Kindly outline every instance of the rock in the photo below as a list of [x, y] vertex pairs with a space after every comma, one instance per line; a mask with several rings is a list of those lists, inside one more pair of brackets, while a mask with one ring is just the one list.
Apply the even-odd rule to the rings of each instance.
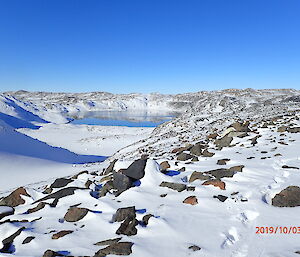
[[203, 157], [211, 157], [215, 155], [215, 153], [210, 152], [206, 149], [205, 149], [202, 154]]
[[127, 176], [121, 173], [117, 172], [113, 172], [113, 187], [118, 190], [118, 195], [123, 192], [130, 188], [132, 186], [133, 180]]
[[240, 122], [236, 122], [231, 125], [231, 127], [232, 127], [236, 130], [234, 131], [241, 132], [250, 132], [251, 130], [250, 131], [249, 126], [250, 122], [248, 121], [242, 123]]
[[42, 257], [50, 257], [65, 256], [63, 255], [51, 250], [46, 250], [43, 255]]
[[144, 177], [145, 173], [145, 168], [147, 161], [146, 159], [141, 159], [134, 161], [124, 172], [123, 170], [123, 174], [130, 178], [137, 180], [138, 180]]
[[153, 215], [151, 214], [146, 214], [145, 217], [144, 215], [142, 219], [143, 225], [147, 226], [151, 217], [153, 217]]
[[112, 219], [113, 222], [119, 222], [123, 221], [127, 218], [128, 218], [132, 220], [136, 218], [136, 213], [135, 206], [133, 206], [129, 207], [119, 208], [116, 212]]
[[200, 180], [207, 180], [211, 178], [212, 177], [208, 175], [204, 175], [203, 172], [200, 172], [194, 171], [190, 177], [189, 181], [190, 183], [194, 181], [199, 179]]
[[25, 200], [20, 196], [26, 196], [30, 197], [30, 196], [23, 187], [19, 187], [19, 188], [15, 190], [10, 194], [6, 197], [0, 200], [0, 206], [4, 206], [15, 207], [21, 205], [25, 203]]
[[230, 162], [230, 159], [221, 159], [217, 161], [217, 165], [226, 165], [229, 160]]
[[251, 143], [253, 146], [257, 144], [257, 142], [258, 144], [257, 139], [262, 136], [259, 135], [255, 136], [255, 137], [251, 139]]
[[162, 171], [166, 170], [171, 167], [168, 161], [163, 161], [165, 162], [160, 163], [160, 168]]
[[22, 244], [26, 244], [31, 242], [35, 237], [33, 236], [28, 236], [30, 237], [26, 237], [23, 241]]
[[14, 210], [15, 211], [13, 207], [5, 206], [0, 206], [0, 220], [5, 217], [10, 215], [14, 214]]
[[103, 186], [101, 189], [99, 196], [100, 197], [102, 197], [106, 195], [110, 190], [114, 189], [113, 182], [114, 181], [107, 181]]
[[278, 128], [277, 131], [278, 132], [283, 133], [281, 132], [286, 132], [288, 128], [287, 126], [282, 126]]
[[213, 198], [217, 198], [218, 200], [222, 202], [226, 201], [228, 197], [223, 195], [216, 195], [218, 196], [213, 196]]
[[163, 182], [158, 186], [162, 187], [166, 187], [176, 191], [181, 192], [185, 190], [186, 189], [186, 185], [184, 184], [178, 183], [164, 182]]
[[116, 234], [120, 235], [121, 234], [129, 236], [135, 235], [137, 234], [137, 230], [136, 227], [138, 224], [138, 220], [134, 218], [135, 219], [132, 219], [128, 217], [128, 218], [125, 219], [116, 232]]
[[234, 166], [230, 168], [229, 167], [229, 171], [238, 172], [242, 172], [243, 171], [244, 165], [237, 165], [239, 166]]
[[195, 186], [187, 186], [186, 190], [189, 191], [195, 191]]
[[15, 249], [14, 250], [13, 243], [14, 239], [21, 234], [21, 233], [25, 228], [26, 227], [22, 227], [19, 229], [14, 233], [8, 237], [3, 240], [2, 241], [3, 246], [1, 250], [0, 248], [0, 253], [13, 253]]
[[190, 153], [197, 156], [201, 156], [202, 152], [202, 150], [206, 148], [207, 147], [199, 143], [197, 143], [190, 149]]
[[225, 136], [220, 139], [216, 139], [215, 142], [214, 142], [217, 147], [221, 148], [230, 146], [230, 142], [231, 143], [233, 139], [232, 137]]
[[218, 179], [213, 179], [205, 181], [202, 185], [212, 185], [216, 187], [218, 187], [222, 190], [225, 190], [226, 184], [222, 181]]
[[300, 131], [300, 127], [290, 127], [290, 129], [289, 127], [287, 131], [290, 133], [299, 133]]
[[183, 203], [187, 204], [194, 205], [198, 204], [198, 201], [196, 196], [190, 196], [186, 198], [183, 202]]
[[215, 170], [208, 171], [203, 173], [208, 174], [209, 174], [213, 176], [217, 179], [220, 179], [224, 177], [233, 177], [233, 176], [235, 173], [235, 171], [232, 171], [228, 169], [217, 169]]
[[52, 235], [52, 239], [56, 239], [55, 240], [65, 236], [74, 232], [71, 230], [63, 230], [61, 231], [60, 231]]
[[181, 153], [177, 156], [177, 160], [181, 161], [185, 161], [193, 158], [193, 156], [189, 154], [185, 153]]
[[207, 137], [207, 139], [215, 139], [219, 136], [218, 135], [217, 133], [211, 133], [213, 134], [209, 134]]
[[113, 178], [113, 176], [112, 175], [109, 175], [105, 176], [100, 179], [100, 183], [114, 179]]
[[31, 213], [36, 212], [42, 209], [46, 206], [46, 203], [45, 202], [41, 202], [35, 207], [27, 210], [27, 213]]
[[85, 208], [71, 207], [70, 207], [66, 213], [64, 217], [64, 219], [68, 222], [75, 222], [80, 220], [86, 216], [89, 210]]
[[80, 190], [78, 189], [85, 190], [86, 190], [86, 188], [72, 187], [69, 187], [61, 189], [56, 192], [46, 196], [34, 202], [33, 204], [39, 202], [44, 201], [50, 199], [59, 199], [67, 196], [72, 195], [74, 194], [75, 190]]
[[123, 255], [121, 256], [130, 255], [132, 252], [132, 247], [133, 243], [129, 242], [119, 242], [114, 244], [113, 244], [103, 249], [102, 249], [95, 253], [94, 257], [104, 257], [108, 255]]
[[110, 239], [98, 242], [93, 245], [101, 246], [110, 245], [114, 244], [118, 242], [123, 238], [121, 237], [118, 238]]
[[193, 251], [198, 251], [202, 249], [200, 247], [196, 245], [191, 245], [193, 246], [190, 246], [187, 248]]
[[113, 160], [112, 163], [111, 161], [109, 165], [103, 173], [102, 175], [107, 175], [113, 172], [115, 163], [117, 162], [117, 159]]
[[282, 168], [287, 169], [298, 169], [300, 168], [292, 166], [284, 165], [283, 164]]
[[300, 206], [300, 188], [297, 186], [290, 186], [288, 187], [277, 194], [275, 196], [272, 200], [272, 205], [278, 207], [293, 207]]
[[193, 162], [199, 161], [198, 157], [194, 156], [191, 160]]
[[50, 188], [60, 188], [64, 187], [70, 183], [74, 181], [72, 179], [60, 178], [59, 178], [55, 180], [50, 186]]
[[88, 179], [85, 184], [85, 188], [87, 188], [87, 189], [94, 183], [92, 181]]

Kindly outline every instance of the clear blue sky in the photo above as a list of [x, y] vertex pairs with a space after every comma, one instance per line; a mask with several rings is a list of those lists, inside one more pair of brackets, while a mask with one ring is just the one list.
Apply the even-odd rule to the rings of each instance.
[[227, 88], [300, 88], [300, 0], [294, 0], [118, 0], [0, 0], [0, 91], [23, 89], [37, 91], [67, 91], [71, 92], [106, 91], [117, 93], [140, 92], [151, 92], [174, 93]]

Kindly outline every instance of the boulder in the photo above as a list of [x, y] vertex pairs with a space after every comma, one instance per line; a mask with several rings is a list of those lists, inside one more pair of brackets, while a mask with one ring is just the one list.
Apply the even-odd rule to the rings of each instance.
[[26, 196], [30, 197], [30, 196], [27, 192], [23, 187], [19, 187], [19, 188], [15, 190], [10, 194], [6, 197], [0, 200], [0, 206], [4, 206], [15, 207], [21, 205], [25, 203], [25, 201], [22, 197], [22, 196]]
[[230, 159], [221, 159], [217, 161], [217, 165], [226, 165], [229, 160], [230, 162]]
[[199, 143], [197, 143], [190, 149], [190, 153], [197, 156], [201, 156], [203, 149], [204, 149], [207, 147]]
[[133, 243], [129, 242], [117, 242], [119, 243], [112, 244], [102, 249], [95, 253], [94, 257], [104, 257], [108, 255], [123, 255], [121, 256], [129, 255], [132, 253], [132, 249]]
[[168, 161], [162, 161], [164, 162], [160, 163], [160, 170], [164, 171], [165, 170], [169, 169], [171, 167]]
[[234, 166], [230, 168], [229, 167], [229, 171], [238, 172], [242, 172], [243, 171], [244, 165], [237, 165], [239, 166]]
[[70, 183], [74, 181], [72, 179], [60, 178], [59, 178], [55, 180], [50, 186], [50, 188], [60, 188], [64, 187]]
[[208, 175], [204, 175], [203, 172], [200, 172], [194, 171], [190, 177], [189, 181], [190, 183], [194, 181], [199, 179], [200, 180], [207, 180], [211, 178], [212, 177]]
[[277, 194], [275, 196], [272, 200], [272, 205], [278, 207], [293, 207], [300, 206], [300, 188], [297, 186], [290, 186], [288, 187]]
[[202, 152], [202, 156], [205, 157], [211, 157], [215, 155], [215, 153], [210, 152], [206, 149]]
[[222, 190], [225, 190], [226, 186], [225, 182], [222, 181], [218, 179], [213, 179], [205, 181], [202, 185], [213, 185], [214, 187], [218, 187]]
[[163, 182], [158, 186], [162, 187], [166, 187], [176, 191], [181, 192], [185, 190], [186, 189], [186, 185], [184, 184], [178, 183], [164, 182]]
[[186, 198], [183, 202], [183, 203], [187, 204], [194, 205], [198, 204], [198, 201], [196, 196], [190, 196]]
[[42, 209], [46, 206], [46, 203], [44, 202], [39, 202], [41, 203], [37, 203], [39, 204], [35, 207], [27, 210], [27, 213], [31, 213], [36, 212]]
[[75, 222], [80, 220], [86, 216], [89, 210], [85, 208], [71, 207], [70, 207], [66, 213], [64, 217], [64, 219], [68, 222]]
[[99, 196], [100, 197], [102, 197], [106, 195], [110, 190], [114, 189], [113, 181], [107, 181], [103, 186], [101, 189]]
[[217, 170], [213, 170], [205, 172], [203, 173], [208, 174], [214, 176], [216, 179], [220, 179], [224, 177], [233, 177], [233, 175], [237, 172], [233, 171], [232, 171], [228, 169], [215, 169]]
[[213, 196], [213, 198], [215, 198], [222, 202], [226, 201], [228, 197], [223, 195], [216, 195], [218, 196]]
[[22, 244], [26, 244], [31, 242], [35, 237], [33, 236], [28, 236], [30, 237], [26, 237], [23, 241]]
[[113, 172], [113, 187], [118, 190], [118, 194], [119, 194], [125, 191], [131, 187], [133, 182], [133, 180], [124, 174], [117, 172]]
[[132, 220], [136, 218], [136, 213], [135, 206], [133, 206], [129, 207], [119, 208], [114, 215], [112, 219], [113, 222], [121, 222], [125, 220], [126, 218], [130, 218]]
[[3, 240], [2, 241], [3, 246], [0, 250], [0, 253], [10, 253], [10, 254], [14, 252], [15, 248], [14, 250], [13, 243], [14, 239], [21, 234], [21, 233], [25, 228], [26, 227], [22, 227], [20, 228], [14, 233], [8, 237]]
[[278, 132], [282, 133], [287, 131], [288, 127], [286, 126], [280, 126], [279, 128], [278, 126], [277, 132]]
[[147, 159], [141, 159], [134, 161], [127, 169], [123, 171], [123, 174], [132, 179], [138, 180], [144, 177], [145, 173], [145, 168], [147, 161]]
[[300, 127], [290, 127], [290, 129], [289, 127], [287, 131], [290, 133], [299, 133], [300, 131]]
[[151, 217], [153, 217], [153, 215], [151, 214], [145, 214], [147, 215], [143, 216], [142, 221], [144, 226], [147, 226]]
[[112, 163], [111, 161], [109, 165], [103, 173], [102, 175], [107, 175], [113, 172], [115, 163], [117, 162], [117, 159], [113, 160]]
[[129, 217], [122, 222], [120, 226], [116, 232], [116, 234], [121, 235], [121, 234], [129, 236], [135, 235], [137, 234], [137, 230], [136, 227], [138, 224], [138, 220], [134, 218], [135, 219], [132, 219]]
[[249, 126], [250, 122], [248, 121], [244, 122], [236, 122], [231, 125], [231, 127], [232, 127], [236, 130], [234, 131], [241, 132], [250, 132], [251, 130], [250, 131]]
[[221, 148], [230, 146], [231, 143], [233, 139], [232, 137], [225, 136], [219, 139], [216, 139], [215, 142], [214, 142], [217, 147]]
[[177, 156], [177, 160], [181, 161], [185, 161], [193, 158], [193, 155], [192, 155], [185, 153], [181, 153]]
[[118, 242], [122, 239], [122, 237], [118, 237], [120, 238], [109, 239], [98, 242], [93, 245], [101, 246], [110, 245], [114, 244]]

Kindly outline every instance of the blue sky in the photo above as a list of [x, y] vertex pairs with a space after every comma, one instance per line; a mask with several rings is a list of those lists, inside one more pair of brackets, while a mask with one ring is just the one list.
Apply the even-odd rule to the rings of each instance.
[[126, 0], [0, 0], [0, 91], [15, 90], [84, 92], [91, 91], [107, 91], [116, 93], [145, 92], [179, 93], [228, 88], [300, 88], [300, 0]]

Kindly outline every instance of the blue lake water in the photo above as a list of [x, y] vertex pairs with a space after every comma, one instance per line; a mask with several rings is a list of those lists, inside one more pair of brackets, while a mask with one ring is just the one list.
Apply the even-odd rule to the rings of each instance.
[[108, 110], [108, 111], [89, 112], [81, 114], [81, 116], [74, 116], [71, 118], [75, 119], [69, 123], [74, 124], [98, 125], [107, 126], [117, 126], [138, 127], [155, 127], [165, 122], [170, 120], [180, 113], [174, 112], [165, 112], [161, 113], [155, 112], [148, 113], [150, 112], [130, 111], [112, 111]]

